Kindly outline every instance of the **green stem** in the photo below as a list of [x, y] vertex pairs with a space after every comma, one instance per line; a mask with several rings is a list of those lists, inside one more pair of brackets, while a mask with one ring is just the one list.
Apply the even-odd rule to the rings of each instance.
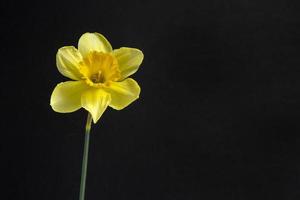
[[79, 200], [84, 200], [85, 194], [86, 177], [87, 173], [88, 155], [89, 146], [89, 142], [91, 126], [92, 118], [90, 113], [88, 113], [88, 114], [85, 131], [85, 136], [84, 149], [82, 165], [81, 181], [80, 186], [80, 191]]

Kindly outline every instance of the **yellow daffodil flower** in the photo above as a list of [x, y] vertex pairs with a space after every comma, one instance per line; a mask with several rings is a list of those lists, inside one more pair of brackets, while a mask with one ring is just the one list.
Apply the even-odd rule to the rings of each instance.
[[128, 77], [137, 71], [144, 57], [142, 51], [137, 49], [124, 47], [113, 50], [107, 39], [102, 35], [98, 33], [85, 33], [80, 37], [77, 50], [74, 46], [66, 46], [59, 49], [56, 56], [56, 62], [59, 72], [63, 75], [73, 80], [60, 83], [55, 88], [51, 96], [50, 104], [55, 112], [65, 113], [74, 112], [82, 107], [88, 111], [91, 115], [95, 124], [109, 105], [114, 109], [119, 110], [123, 109], [138, 98], [140, 93], [140, 87], [136, 81]]

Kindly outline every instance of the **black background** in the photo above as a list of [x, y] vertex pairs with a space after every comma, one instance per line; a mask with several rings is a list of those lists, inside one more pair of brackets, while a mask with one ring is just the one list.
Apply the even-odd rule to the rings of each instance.
[[58, 73], [55, 64], [55, 53], [61, 46], [76, 45], [79, 38], [84, 32], [100, 32], [106, 36], [114, 48], [124, 46], [140, 48], [145, 56], [142, 66], [133, 78], [138, 81], [142, 89], [140, 99], [122, 111], [108, 109], [92, 130], [86, 196], [88, 200], [96, 199], [165, 200], [231, 199], [236, 200], [270, 199], [295, 200], [300, 199], [300, 93], [300, 22], [299, 7], [295, 1], [254, 1], [246, 0], [234, 1], [216, 0], [194, 1], [105, 1], [19, 1], [1, 1], [1, 125], [1, 173], [9, 178], [2, 180], [8, 199], [35, 200], [52, 200], [56, 199], [73, 200], [78, 198], [86, 112], [81, 110], [71, 114], [54, 113], [49, 104], [50, 96], [55, 85], [67, 79]]

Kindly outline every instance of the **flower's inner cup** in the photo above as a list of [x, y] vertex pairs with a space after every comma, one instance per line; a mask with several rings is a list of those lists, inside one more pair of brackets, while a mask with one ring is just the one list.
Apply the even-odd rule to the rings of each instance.
[[90, 78], [93, 83], [104, 83], [105, 82], [105, 78], [101, 70], [99, 70], [98, 73], [94, 74], [92, 74]]
[[90, 85], [95, 87], [99, 87], [102, 86], [110, 81], [118, 81], [121, 77], [117, 59], [116, 60], [115, 56], [109, 53], [105, 53], [93, 51], [88, 54], [83, 60], [81, 64], [80, 71], [83, 76], [83, 79]]

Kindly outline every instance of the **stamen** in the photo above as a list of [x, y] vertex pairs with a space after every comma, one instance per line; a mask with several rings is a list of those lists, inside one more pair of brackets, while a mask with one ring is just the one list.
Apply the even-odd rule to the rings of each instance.
[[91, 77], [91, 80], [95, 83], [104, 83], [105, 82], [103, 73], [101, 73], [103, 72], [99, 70], [95, 75], [94, 73]]

